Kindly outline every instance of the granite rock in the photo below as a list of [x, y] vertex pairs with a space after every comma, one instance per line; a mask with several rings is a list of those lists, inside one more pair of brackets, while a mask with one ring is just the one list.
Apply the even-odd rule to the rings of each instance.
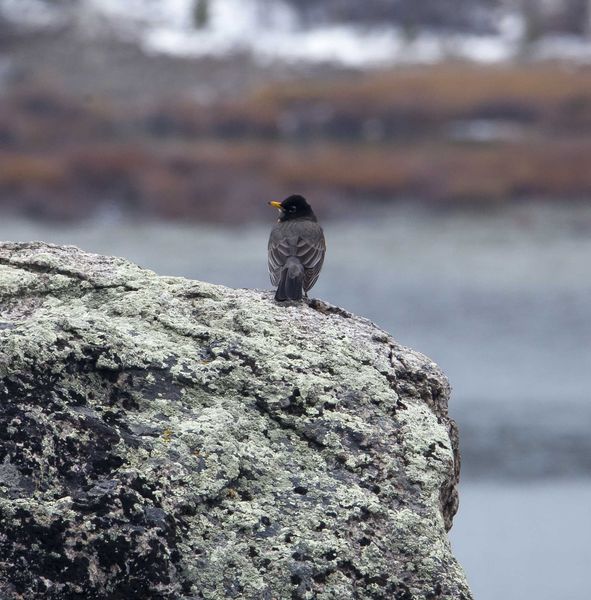
[[446, 533], [457, 509], [459, 465], [457, 429], [446, 413], [450, 387], [440, 369], [422, 354], [403, 347], [369, 321], [317, 300], [284, 306], [275, 303], [269, 291], [237, 290], [181, 278], [161, 277], [121, 259], [90, 254], [69, 246], [5, 243], [0, 245], [0, 591], [2, 599], [274, 599], [471, 599], [463, 571], [452, 555]]

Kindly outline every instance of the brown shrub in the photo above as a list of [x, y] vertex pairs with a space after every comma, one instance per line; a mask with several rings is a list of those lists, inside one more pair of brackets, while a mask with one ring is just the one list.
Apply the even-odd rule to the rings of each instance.
[[[252, 96], [209, 107], [184, 99], [140, 109], [113, 106], [106, 100], [85, 101], [34, 87], [6, 95], [0, 105], [0, 204], [18, 210], [21, 206], [36, 214], [85, 216], [103, 202], [117, 202], [135, 214], [171, 218], [239, 220], [266, 213], [265, 200], [280, 198], [294, 191], [310, 194], [326, 207], [361, 198], [393, 199], [403, 197], [432, 202], [504, 202], [516, 196], [535, 195], [560, 198], [591, 195], [591, 142], [586, 141], [591, 123], [591, 68], [565, 69], [562, 65], [485, 67], [457, 63], [435, 67], [400, 68], [372, 74], [322, 81], [303, 81], [265, 86]], [[505, 119], [522, 127], [504, 142], [458, 143], [449, 136], [455, 122], [482, 118]]]
[[33, 186], [47, 188], [55, 188], [62, 187], [67, 180], [67, 176], [63, 161], [60, 157], [50, 156], [32, 156], [24, 154], [10, 154], [5, 152], [0, 155], [0, 188], [15, 190]]

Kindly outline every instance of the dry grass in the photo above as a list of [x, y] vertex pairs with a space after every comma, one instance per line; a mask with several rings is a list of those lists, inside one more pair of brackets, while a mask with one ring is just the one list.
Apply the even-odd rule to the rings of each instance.
[[[18, 211], [23, 207], [49, 215], [85, 214], [104, 201], [115, 200], [136, 213], [167, 218], [243, 219], [248, 213], [245, 200], [263, 201], [298, 189], [320, 198], [413, 198], [421, 201], [474, 203], [499, 202], [526, 195], [554, 198], [591, 197], [591, 69], [546, 65], [499, 68], [452, 64], [438, 67], [404, 68], [355, 78], [267, 86], [252, 96], [223, 105], [206, 107], [184, 100], [137, 111], [116, 109], [105, 100], [76, 100], [39, 87], [17, 90], [0, 101], [0, 206]], [[502, 120], [520, 134], [513, 138], [482, 143], [459, 143], [448, 135], [454, 123], [484, 118]]]
[[61, 188], [67, 182], [67, 176], [62, 159], [58, 157], [44, 156], [32, 156], [20, 154], [12, 154], [4, 152], [0, 156], [0, 189], [16, 191], [23, 187]]
[[568, 111], [578, 106], [580, 111], [584, 106], [587, 117], [591, 106], [591, 69], [558, 64], [503, 67], [473, 65], [461, 63], [426, 67], [404, 67], [351, 79], [322, 82], [296, 83], [270, 86], [259, 92], [252, 99], [250, 107], [253, 112], [258, 109], [260, 115], [275, 116], [282, 108], [310, 103], [323, 103], [336, 111], [342, 110], [362, 115], [387, 113], [395, 109], [422, 112], [441, 117], [473, 113], [482, 108], [506, 105], [521, 105], [532, 111]]
[[324, 189], [337, 189], [344, 193], [364, 194], [388, 198], [403, 197], [437, 201], [473, 202], [488, 201], [500, 202], [523, 196], [580, 197], [591, 194], [591, 141], [567, 142], [558, 141], [540, 146], [503, 144], [490, 147], [435, 145], [418, 145], [392, 148], [338, 147], [324, 146], [304, 152], [287, 151], [279, 155], [274, 167], [276, 175], [286, 187], [295, 188], [312, 185]]

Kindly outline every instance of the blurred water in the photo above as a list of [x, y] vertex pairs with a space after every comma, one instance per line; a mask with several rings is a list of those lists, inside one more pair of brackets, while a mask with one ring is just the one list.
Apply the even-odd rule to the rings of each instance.
[[[445, 369], [455, 389], [449, 409], [460, 424], [463, 462], [461, 505], [451, 539], [479, 600], [578, 599], [588, 596], [584, 573], [591, 561], [588, 541], [591, 537], [591, 401], [588, 382], [591, 366], [591, 207], [526, 204], [488, 213], [430, 213], [405, 207], [369, 213], [352, 221], [324, 222], [328, 248], [324, 269], [313, 294], [376, 321], [400, 341], [429, 355]], [[123, 256], [163, 274], [181, 275], [236, 287], [269, 287], [266, 265], [266, 241], [275, 215], [270, 214], [268, 223], [230, 229], [223, 227], [119, 222], [108, 215], [95, 222], [66, 227], [5, 220], [0, 223], [0, 240], [46, 240], [74, 244], [87, 250]]]
[[499, 486], [491, 483], [461, 485], [461, 509], [450, 535], [453, 551], [465, 570], [476, 600], [583, 600], [590, 597], [588, 576], [591, 559], [591, 484], [580, 482], [563, 483], [559, 486], [546, 482], [526, 485]]

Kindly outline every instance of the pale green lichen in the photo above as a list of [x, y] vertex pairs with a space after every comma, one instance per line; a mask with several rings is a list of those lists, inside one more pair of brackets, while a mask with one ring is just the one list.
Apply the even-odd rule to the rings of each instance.
[[[22, 597], [65, 597], [79, 588], [89, 595], [121, 593], [130, 582], [136, 590], [157, 590], [158, 598], [337, 598], [470, 598], [466, 581], [449, 548], [445, 532], [457, 507], [457, 439], [445, 408], [450, 386], [430, 359], [399, 345], [369, 322], [324, 304], [278, 306], [267, 292], [231, 289], [177, 278], [162, 278], [119, 259], [86, 254], [68, 246], [0, 245], [0, 365], [5, 403], [16, 413], [8, 419], [6, 445], [28, 430], [31, 442], [14, 448], [14, 459], [29, 466], [16, 475], [13, 466], [0, 471], [0, 487], [13, 496], [1, 502], [7, 544], [17, 529], [17, 506], [41, 527], [59, 529], [66, 561], [62, 573], [14, 572], [6, 561], [0, 569], [0, 592], [16, 594], [28, 579], [43, 577], [44, 595]], [[43, 564], [43, 548], [6, 551], [15, 561], [20, 551], [32, 565]], [[113, 559], [122, 551], [137, 573]]]

